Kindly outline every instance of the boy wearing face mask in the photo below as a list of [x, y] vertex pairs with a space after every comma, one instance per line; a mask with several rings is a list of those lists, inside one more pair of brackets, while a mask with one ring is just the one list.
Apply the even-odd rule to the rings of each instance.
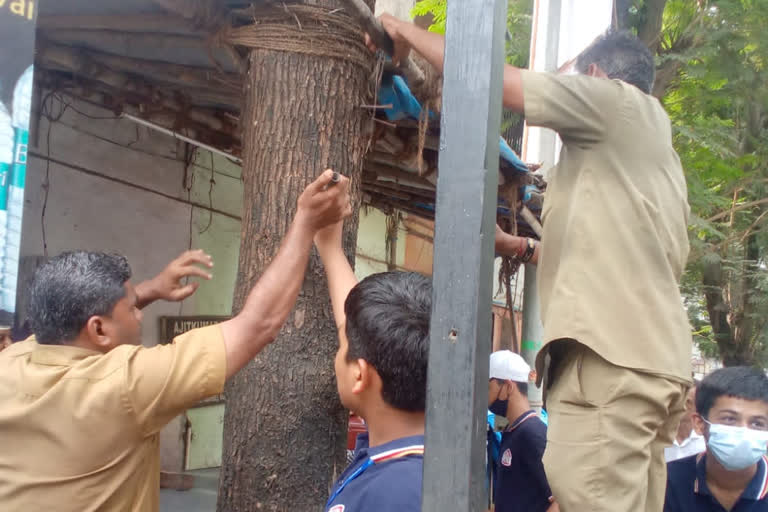
[[535, 411], [531, 409], [527, 396], [529, 377], [531, 369], [521, 356], [508, 350], [493, 352], [490, 357], [489, 388], [489, 410], [495, 415], [505, 417], [509, 423], [502, 434], [496, 469], [495, 495], [495, 512], [541, 512], [558, 510], [552, 504], [552, 495], [544, 470], [542, 459], [546, 445], [546, 436], [547, 428]]
[[694, 428], [703, 434], [706, 441], [707, 452], [671, 462], [668, 466], [668, 480], [664, 512], [701, 511], [768, 512], [768, 458], [765, 453], [768, 446], [768, 379], [762, 370], [749, 367], [730, 367], [715, 371], [703, 380], [696, 393], [696, 413], [693, 417]]

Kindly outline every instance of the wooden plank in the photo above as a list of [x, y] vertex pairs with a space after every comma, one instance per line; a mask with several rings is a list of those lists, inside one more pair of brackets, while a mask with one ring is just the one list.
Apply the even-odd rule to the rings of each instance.
[[485, 417], [487, 406], [488, 366], [491, 338], [493, 251], [499, 160], [499, 139], [506, 0], [464, 0], [460, 2], [448, 2], [441, 127], [433, 274], [433, 301], [428, 376], [427, 416], [422, 512], [478, 512], [487, 510], [487, 492], [485, 486]]
[[38, 17], [37, 27], [44, 30], [49, 29], [107, 30], [126, 32], [183, 34], [193, 34], [195, 30], [190, 22], [182, 19], [161, 14], [157, 15], [151, 14], [142, 14], [132, 15], [123, 14], [119, 15], [45, 15]]

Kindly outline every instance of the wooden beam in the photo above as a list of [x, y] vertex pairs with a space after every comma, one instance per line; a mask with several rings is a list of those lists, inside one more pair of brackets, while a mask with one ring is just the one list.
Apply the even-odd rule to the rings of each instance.
[[53, 29], [43, 31], [44, 38], [64, 44], [73, 43], [84, 44], [96, 49], [107, 47], [128, 47], [137, 43], [158, 49], [177, 48], [189, 48], [203, 50], [207, 48], [207, 40], [200, 35], [191, 35], [144, 33], [121, 32], [110, 30], [92, 30]]
[[377, 180], [375, 175], [368, 173], [364, 173], [363, 178], [364, 189], [367, 187], [374, 187], [384, 193], [391, 190], [396, 198], [398, 194], [407, 194], [412, 199], [423, 202], [434, 204], [435, 199], [435, 195], [434, 191], [430, 191], [413, 187], [406, 186], [389, 181]]
[[149, 99], [148, 106], [154, 105], [178, 112], [183, 112], [188, 119], [205, 125], [214, 130], [227, 132], [232, 129], [231, 123], [224, 122], [221, 118], [199, 108], [191, 108], [168, 96], [165, 92], [154, 88], [142, 81], [125, 74], [114, 71], [103, 65], [88, 58], [75, 50], [64, 47], [43, 45], [38, 51], [37, 58], [43, 68], [65, 70], [84, 77], [101, 83], [123, 93], [129, 93]]
[[123, 15], [44, 15], [38, 17], [37, 26], [38, 30], [72, 29], [81, 30], [105, 30], [123, 32], [157, 33], [187, 35], [194, 34], [195, 30], [190, 22], [180, 18], [163, 15], [142, 14], [138, 15]]
[[241, 148], [241, 143], [239, 137], [239, 130], [233, 129], [228, 132], [216, 131], [205, 125], [189, 120], [184, 113], [154, 106], [151, 110], [143, 106], [146, 99], [115, 90], [104, 84], [79, 77], [76, 82], [54, 71], [38, 68], [36, 75], [36, 87], [40, 90], [51, 91], [55, 90], [60, 91], [65, 95], [86, 103], [105, 109], [116, 114], [124, 112], [140, 117], [171, 130], [178, 131], [187, 136], [213, 146], [230, 153], [239, 156]]
[[502, 108], [501, 98], [506, 12], [506, 0], [464, 0], [448, 3], [443, 80], [441, 131], [433, 271], [433, 302], [431, 322], [427, 393], [427, 412], [422, 503], [422, 512], [478, 512], [487, 510], [488, 500], [485, 478], [486, 448], [486, 420], [489, 358], [492, 337], [491, 322], [493, 255], [499, 163], [499, 134]]
[[429, 190], [434, 190], [434, 186], [428, 181], [421, 177], [417, 173], [402, 170], [402, 169], [385, 164], [380, 161], [366, 160], [363, 167], [367, 171], [379, 176], [389, 177], [396, 180], [396, 182]]
[[213, 68], [205, 68], [175, 64], [159, 61], [120, 56], [83, 48], [59, 47], [67, 51], [75, 51], [114, 70], [133, 74], [144, 75], [159, 81], [193, 87], [214, 89], [240, 95], [242, 91], [243, 78], [237, 73], [223, 73]]
[[123, 54], [136, 53], [148, 48], [153, 52], [158, 53], [172, 51], [178, 53], [179, 49], [188, 49], [206, 57], [211, 64], [224, 67], [226, 71], [240, 70], [242, 63], [238, 56], [231, 53], [226, 47], [219, 48], [211, 44], [206, 32], [202, 31], [192, 35], [126, 32], [121, 32], [109, 30], [84, 30], [52, 29], [39, 32], [45, 39], [69, 46], [83, 46], [96, 50], [102, 50], [107, 49], [112, 52]]

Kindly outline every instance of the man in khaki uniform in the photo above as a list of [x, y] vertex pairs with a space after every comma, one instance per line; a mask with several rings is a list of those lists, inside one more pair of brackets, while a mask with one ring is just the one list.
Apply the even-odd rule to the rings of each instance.
[[[561, 509], [566, 512], [603, 511], [662, 511], [665, 482], [664, 447], [672, 443], [690, 381], [691, 334], [678, 287], [688, 254], [687, 221], [689, 210], [685, 181], [679, 159], [672, 146], [670, 121], [660, 103], [650, 95], [654, 78], [654, 62], [647, 48], [629, 33], [609, 32], [599, 38], [575, 60], [575, 76], [540, 73], [505, 66], [503, 100], [505, 107], [524, 114], [529, 124], [557, 130], [564, 144], [558, 164], [550, 171], [543, 214], [542, 245], [497, 231], [497, 251], [537, 263], [545, 345], [537, 360], [538, 375], [545, 376], [549, 425], [544, 463], [549, 483]], [[380, 20], [395, 43], [395, 62], [413, 48], [440, 71], [444, 60], [444, 38], [386, 15]], [[546, 355], [552, 363], [545, 368]]]
[[351, 214], [346, 177], [334, 187], [326, 188], [335, 173], [327, 171], [299, 197], [297, 213], [279, 251], [250, 294], [241, 312], [226, 322], [186, 333], [167, 345], [146, 348], [140, 345], [141, 308], [158, 299], [181, 300], [195, 292], [198, 283], [183, 286], [180, 280], [187, 276], [211, 277], [200, 265], [212, 267], [211, 258], [201, 251], [187, 252], [152, 280], [133, 286], [130, 282], [130, 267], [122, 256], [88, 252], [64, 253], [38, 269], [31, 289], [30, 316], [35, 339], [15, 344], [0, 353], [0, 474], [0, 511], [103, 511], [150, 512], [159, 508], [159, 432], [172, 418], [204, 398], [223, 392], [224, 383], [275, 338], [293, 306], [301, 286], [315, 233]]

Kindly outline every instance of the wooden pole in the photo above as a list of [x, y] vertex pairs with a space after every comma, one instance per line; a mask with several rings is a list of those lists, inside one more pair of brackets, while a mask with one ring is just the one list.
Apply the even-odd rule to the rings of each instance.
[[427, 415], [422, 512], [479, 512], [487, 509], [485, 482], [485, 435], [489, 355], [491, 343], [491, 313], [494, 233], [498, 182], [500, 122], [506, 4], [505, 0], [465, 0], [448, 3], [443, 91], [433, 279], [433, 303], [428, 375]]

